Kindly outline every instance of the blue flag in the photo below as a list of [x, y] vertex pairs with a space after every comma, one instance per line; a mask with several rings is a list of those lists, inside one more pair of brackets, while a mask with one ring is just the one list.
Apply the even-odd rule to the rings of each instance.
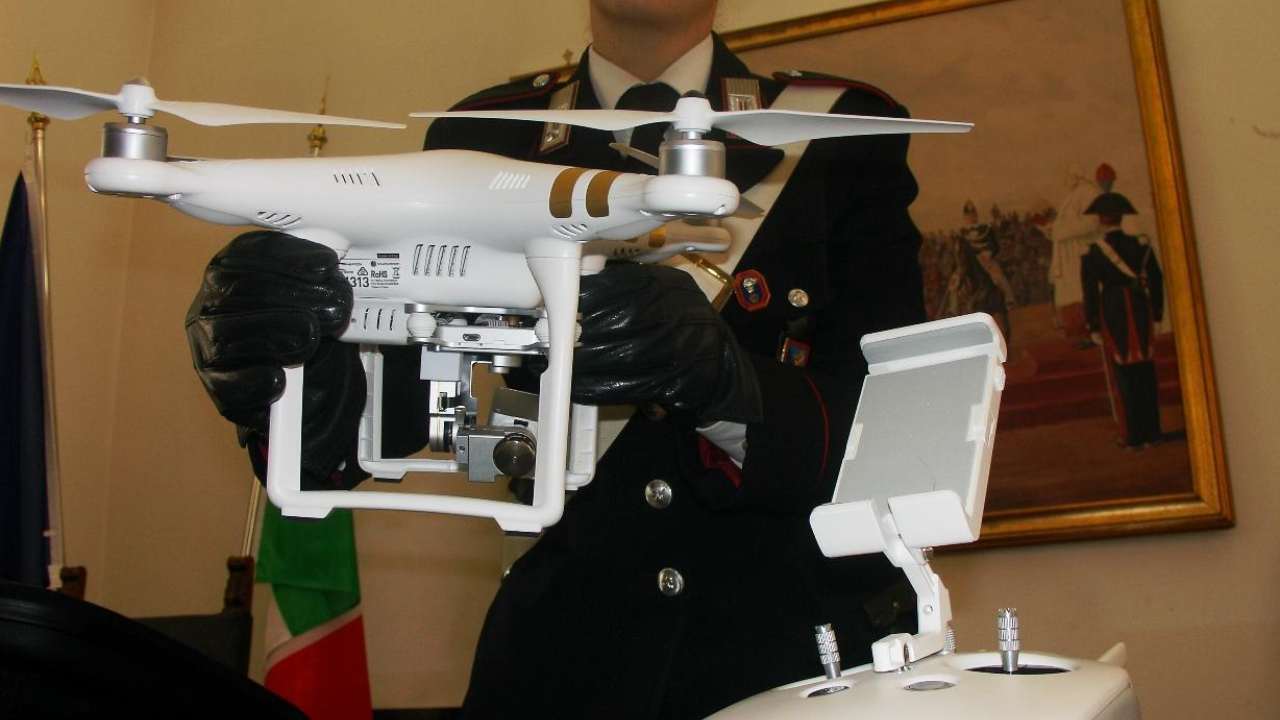
[[20, 174], [14, 186], [0, 240], [0, 578], [46, 587], [49, 547], [45, 535], [48, 515], [43, 407], [44, 397], [41, 332], [33, 251], [33, 238], [24, 179]]

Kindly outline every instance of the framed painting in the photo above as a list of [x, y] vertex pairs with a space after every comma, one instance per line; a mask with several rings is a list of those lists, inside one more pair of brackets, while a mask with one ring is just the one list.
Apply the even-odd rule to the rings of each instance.
[[973, 121], [977, 128], [970, 135], [914, 136], [909, 159], [921, 189], [911, 212], [923, 236], [921, 259], [931, 319], [983, 310], [996, 317], [1008, 340], [1007, 374], [980, 544], [994, 545], [1230, 526], [1233, 515], [1199, 275], [1156, 4], [1147, 0], [895, 0], [728, 33], [723, 37], [755, 70], [796, 68], [865, 81], [884, 88], [921, 118]]

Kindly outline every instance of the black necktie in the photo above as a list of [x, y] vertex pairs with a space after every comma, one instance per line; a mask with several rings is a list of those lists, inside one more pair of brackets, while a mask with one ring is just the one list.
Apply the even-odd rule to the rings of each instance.
[[[664, 112], [670, 112], [679, 98], [678, 93], [671, 87], [663, 82], [632, 86], [621, 96], [615, 108], [621, 110], [638, 110]], [[629, 146], [656, 156], [658, 152], [658, 146], [669, 123], [654, 123], [634, 128]]]

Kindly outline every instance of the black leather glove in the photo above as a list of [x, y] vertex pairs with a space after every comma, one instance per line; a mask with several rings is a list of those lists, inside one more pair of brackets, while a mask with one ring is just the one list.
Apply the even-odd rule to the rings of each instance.
[[333, 339], [347, 326], [353, 303], [352, 289], [338, 268], [338, 256], [327, 247], [278, 232], [258, 231], [238, 236], [212, 259], [186, 317], [186, 331], [196, 371], [219, 412], [240, 427], [241, 443], [249, 443], [256, 469], [262, 467], [256, 441], [267, 438], [269, 407], [284, 391], [284, 366], [305, 363], [302, 441], [303, 488], [307, 490], [351, 486], [360, 479], [352, 472], [331, 478], [338, 465], [352, 453], [365, 396], [365, 383], [356, 346]]
[[686, 272], [665, 266], [620, 263], [608, 265], [602, 273], [582, 277], [579, 307], [582, 327], [581, 344], [574, 354], [573, 401], [591, 404], [658, 403], [666, 408], [691, 414], [699, 425], [721, 420], [746, 423], [759, 421], [762, 411], [761, 395], [753, 365], [737, 343], [732, 332]]

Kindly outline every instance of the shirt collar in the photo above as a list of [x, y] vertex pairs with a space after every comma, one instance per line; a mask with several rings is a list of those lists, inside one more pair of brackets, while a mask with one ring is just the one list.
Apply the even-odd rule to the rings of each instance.
[[[682, 95], [689, 91], [704, 92], [710, 77], [713, 54], [713, 38], [709, 35], [671, 64], [654, 82], [662, 82], [670, 86]], [[614, 109], [618, 101], [626, 90], [638, 84], [646, 84], [642, 80], [595, 52], [593, 48], [588, 48], [590, 82], [602, 109]]]

